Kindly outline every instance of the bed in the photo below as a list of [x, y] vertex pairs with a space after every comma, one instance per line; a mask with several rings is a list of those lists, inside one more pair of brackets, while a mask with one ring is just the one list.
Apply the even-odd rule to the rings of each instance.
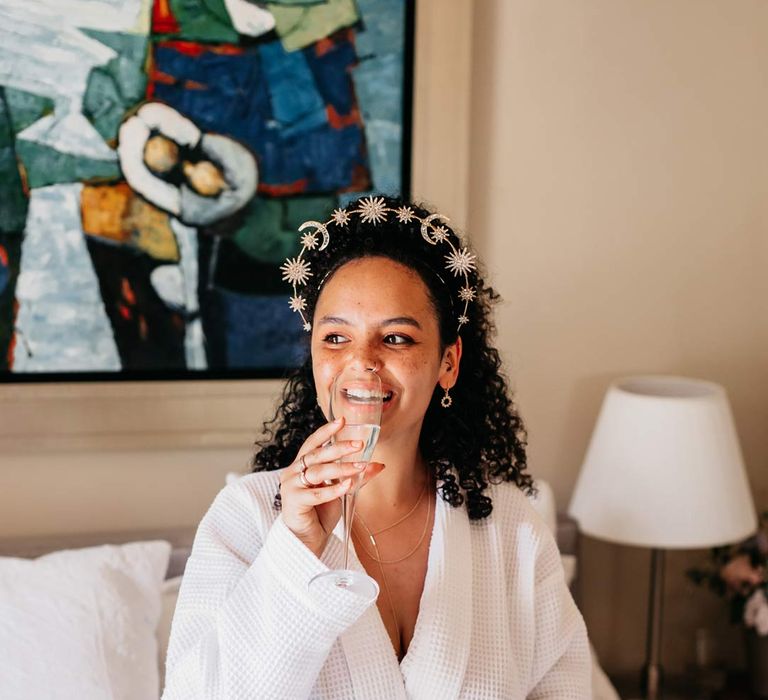
[[[20, 700], [33, 697], [94, 699], [106, 697], [143, 700], [160, 697], [164, 672], [164, 661], [177, 594], [194, 536], [194, 528], [171, 528], [162, 530], [96, 533], [0, 539], [0, 596], [0, 650], [5, 662], [0, 668], [0, 696], [5, 700]], [[552, 490], [545, 482], [538, 482], [539, 496], [533, 505], [556, 534], [566, 574], [578, 603], [577, 583], [579, 534], [576, 521], [555, 512]], [[616, 692], [597, 661], [593, 650], [593, 700], [620, 700]], [[43, 639], [46, 654], [37, 653]]]

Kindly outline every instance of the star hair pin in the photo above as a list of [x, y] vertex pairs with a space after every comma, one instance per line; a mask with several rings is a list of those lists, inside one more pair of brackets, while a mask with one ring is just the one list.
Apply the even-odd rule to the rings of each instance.
[[408, 205], [392, 208], [387, 206], [383, 197], [368, 196], [353, 204], [353, 208], [337, 208], [327, 222], [307, 221], [299, 226], [302, 248], [296, 257], [287, 259], [280, 268], [283, 280], [292, 285], [293, 293], [289, 301], [290, 308], [302, 317], [304, 331], [311, 332], [311, 324], [304, 314], [307, 307], [306, 298], [298, 291], [307, 284], [313, 275], [309, 261], [305, 259], [306, 251], [315, 250], [321, 251], [328, 247], [331, 238], [327, 227], [332, 223], [339, 227], [346, 227], [353, 216], [359, 216], [362, 222], [376, 225], [387, 222], [392, 214], [398, 222], [406, 224], [416, 221], [420, 223], [422, 237], [430, 245], [446, 244], [450, 250], [445, 256], [445, 268], [455, 276], [464, 278], [464, 284], [459, 291], [458, 296], [464, 307], [458, 317], [458, 332], [469, 320], [467, 313], [469, 305], [476, 297], [476, 289], [469, 284], [469, 273], [476, 268], [476, 257], [466, 248], [457, 248], [451, 240], [446, 225], [450, 219], [440, 214], [431, 214], [422, 218]]

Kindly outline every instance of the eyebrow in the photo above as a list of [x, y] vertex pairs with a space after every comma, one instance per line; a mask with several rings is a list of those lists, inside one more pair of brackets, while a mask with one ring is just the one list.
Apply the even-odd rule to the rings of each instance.
[[[421, 329], [421, 325], [415, 318], [407, 316], [402, 316], [385, 319], [379, 323], [379, 327], [383, 327], [393, 325], [406, 325]], [[341, 317], [333, 316], [324, 316], [319, 320], [319, 325], [327, 325], [331, 324], [338, 325], [352, 325], [349, 321]]]

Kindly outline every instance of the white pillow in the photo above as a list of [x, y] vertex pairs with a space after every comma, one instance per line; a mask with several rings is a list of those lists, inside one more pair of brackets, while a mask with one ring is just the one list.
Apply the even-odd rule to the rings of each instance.
[[169, 543], [159, 541], [104, 546], [56, 552], [36, 559], [0, 558], [0, 699], [15, 700], [30, 698], [96, 700], [144, 700], [157, 697], [159, 684], [155, 633], [161, 611], [161, 585], [167, 568], [171, 547]]

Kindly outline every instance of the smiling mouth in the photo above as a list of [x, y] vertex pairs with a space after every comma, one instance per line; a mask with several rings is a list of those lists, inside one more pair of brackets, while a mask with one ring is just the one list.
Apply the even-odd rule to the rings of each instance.
[[359, 403], [371, 403], [381, 398], [382, 402], [386, 403], [392, 399], [393, 393], [392, 391], [385, 391], [380, 393], [376, 391], [357, 388], [349, 388], [343, 390], [345, 396], [349, 401]]

